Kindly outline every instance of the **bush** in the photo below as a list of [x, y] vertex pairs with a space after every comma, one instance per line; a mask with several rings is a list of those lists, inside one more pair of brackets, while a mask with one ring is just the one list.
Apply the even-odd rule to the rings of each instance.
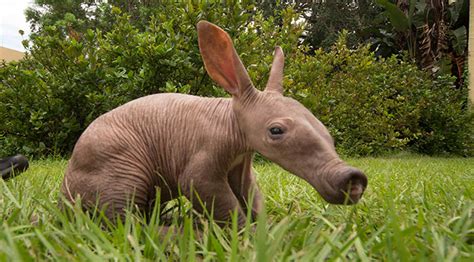
[[474, 114], [473, 110], [469, 111], [466, 101], [468, 101], [468, 91], [467, 84], [460, 90], [454, 88], [454, 77], [440, 76], [433, 81], [433, 86], [429, 91], [429, 95], [421, 115], [419, 123], [422, 133], [417, 140], [413, 141], [412, 146], [416, 151], [428, 154], [439, 154], [454, 153], [459, 155], [468, 156], [474, 155]]
[[408, 63], [393, 56], [386, 59], [378, 58], [370, 51], [368, 46], [362, 46], [355, 50], [348, 49], [345, 41], [347, 33], [342, 33], [330, 52], [317, 51], [311, 56], [301, 54], [294, 58], [287, 71], [286, 85], [290, 94], [310, 109], [327, 126], [334, 137], [338, 148], [341, 153], [349, 155], [375, 155], [395, 150], [410, 149], [429, 154], [452, 153], [467, 155], [472, 154], [472, 131], [473, 115], [465, 109], [466, 96], [453, 86], [454, 78], [443, 76], [434, 79], [426, 72], [420, 70], [412, 63]]
[[290, 9], [281, 10], [284, 25], [276, 27], [272, 19], [264, 19], [262, 15], [254, 11], [252, 5], [242, 5], [236, 1], [225, 5], [217, 3], [164, 3], [153, 13], [142, 31], [130, 21], [130, 17], [117, 8], [110, 8], [112, 14], [107, 16], [108, 22], [113, 25], [110, 30], [90, 29], [78, 33], [70, 28], [79, 23], [72, 14], [65, 14], [63, 19], [52, 25], [46, 26], [32, 38], [28, 57], [17, 63], [0, 65], [0, 114], [4, 123], [0, 129], [0, 156], [19, 152], [36, 155], [58, 154], [63, 155], [69, 154], [81, 133], [96, 117], [118, 106], [138, 97], [161, 92], [175, 92], [206, 96], [226, 96], [224, 89], [215, 86], [205, 72], [198, 49], [196, 25], [199, 20], [206, 19], [223, 27], [232, 35], [235, 45], [245, 64], [249, 66], [253, 78], [258, 85], [264, 83], [272, 60], [272, 52], [275, 45], [282, 45], [287, 52], [296, 47], [301, 28], [290, 23], [298, 15]]
[[435, 79], [412, 64], [394, 57], [378, 60], [366, 45], [352, 51], [345, 45], [346, 34], [341, 35], [330, 52], [320, 50], [310, 54], [306, 46], [298, 45], [302, 31], [301, 25], [293, 23], [299, 16], [290, 8], [280, 11], [278, 27], [272, 17], [265, 18], [250, 4], [244, 5], [236, 2], [228, 4], [208, 3], [164, 3], [152, 11], [148, 10], [148, 24], [137, 26], [119, 8], [112, 8], [106, 22], [113, 26], [74, 32], [70, 27], [81, 23], [71, 14], [65, 14], [64, 19], [46, 27], [32, 38], [28, 56], [20, 62], [0, 65], [0, 112], [3, 122], [0, 128], [0, 156], [19, 152], [38, 156], [50, 154], [68, 155], [82, 132], [96, 117], [130, 100], [153, 93], [174, 92], [205, 96], [227, 96], [223, 89], [216, 87], [205, 72], [198, 49], [195, 25], [200, 19], [206, 19], [219, 25], [229, 32], [241, 57], [257, 87], [262, 88], [266, 82], [272, 59], [272, 51], [275, 45], [282, 45], [287, 57], [285, 85], [287, 93], [303, 103], [329, 128], [336, 141], [339, 151], [346, 155], [372, 155], [394, 150], [411, 149], [424, 153], [437, 154], [441, 153], [472, 154], [472, 132], [473, 114], [466, 111], [466, 91], [453, 89], [453, 78], [442, 76]]

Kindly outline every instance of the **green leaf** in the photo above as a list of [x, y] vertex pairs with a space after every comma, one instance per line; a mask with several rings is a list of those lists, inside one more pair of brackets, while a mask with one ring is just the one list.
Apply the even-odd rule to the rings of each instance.
[[457, 29], [452, 31], [453, 39], [453, 47], [455, 51], [458, 55], [460, 55], [464, 53], [467, 45], [467, 31], [465, 27], [466, 26], [462, 26]]
[[409, 19], [403, 12], [403, 11], [398, 8], [395, 4], [391, 3], [387, 0], [376, 0], [377, 4], [378, 4], [386, 9], [385, 12], [388, 17], [389, 18], [391, 23], [397, 31], [403, 32], [409, 29], [411, 24]]

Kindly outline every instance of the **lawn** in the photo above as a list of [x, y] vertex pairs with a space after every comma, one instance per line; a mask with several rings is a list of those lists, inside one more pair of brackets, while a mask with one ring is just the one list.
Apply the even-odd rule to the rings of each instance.
[[[369, 186], [361, 202], [354, 206], [338, 206], [326, 204], [315, 191], [303, 181], [272, 164], [256, 164], [259, 185], [265, 197], [266, 211], [257, 222], [238, 232], [235, 226], [222, 229], [191, 212], [187, 203], [183, 203], [183, 208], [173, 208], [169, 214], [175, 225], [179, 226], [181, 233], [160, 237], [157, 215], [146, 221], [135, 214], [130, 214], [122, 225], [112, 226], [100, 222], [101, 215], [86, 215], [76, 207], [69, 207], [63, 212], [57, 208], [58, 192], [66, 164], [65, 160], [44, 160], [32, 162], [29, 171], [8, 182], [0, 181], [0, 261], [54, 260], [115, 260], [250, 261], [278, 261], [282, 260], [313, 261], [329, 260], [352, 261], [387, 260], [474, 261], [474, 158], [436, 158], [411, 155], [400, 155], [387, 158], [370, 158], [348, 159], [351, 164], [365, 171], [369, 179]], [[201, 228], [197, 231], [191, 230], [196, 224]]]

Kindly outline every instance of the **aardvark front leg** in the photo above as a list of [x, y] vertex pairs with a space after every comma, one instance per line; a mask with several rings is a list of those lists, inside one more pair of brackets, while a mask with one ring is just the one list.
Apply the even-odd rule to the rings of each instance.
[[245, 214], [239, 204], [239, 202], [230, 187], [225, 177], [217, 177], [210, 178], [208, 173], [201, 176], [195, 173], [191, 176], [188, 176], [184, 179], [180, 181], [180, 186], [184, 195], [190, 200], [192, 201], [193, 207], [199, 212], [204, 214], [204, 207], [209, 214], [213, 214], [213, 217], [217, 223], [222, 224], [229, 222], [233, 212], [237, 212], [238, 218], [238, 225], [241, 229], [245, 224], [246, 218]]
[[251, 204], [251, 217], [255, 220], [257, 216], [260, 212], [263, 207], [263, 199], [256, 182], [255, 176], [251, 166], [252, 157], [249, 156], [244, 158], [242, 162], [238, 164], [233, 168], [229, 171], [228, 176], [229, 183], [232, 190], [238, 199], [243, 209], [246, 214], [249, 207]]

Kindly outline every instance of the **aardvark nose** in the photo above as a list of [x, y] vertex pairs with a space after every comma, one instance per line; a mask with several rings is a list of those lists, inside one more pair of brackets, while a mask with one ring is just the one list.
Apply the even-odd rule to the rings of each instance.
[[342, 194], [342, 200], [341, 198], [343, 204], [354, 204], [358, 202], [362, 196], [364, 191], [366, 188], [368, 183], [367, 178], [363, 172], [355, 168], [350, 167], [341, 174], [342, 178], [340, 186], [340, 190]]

